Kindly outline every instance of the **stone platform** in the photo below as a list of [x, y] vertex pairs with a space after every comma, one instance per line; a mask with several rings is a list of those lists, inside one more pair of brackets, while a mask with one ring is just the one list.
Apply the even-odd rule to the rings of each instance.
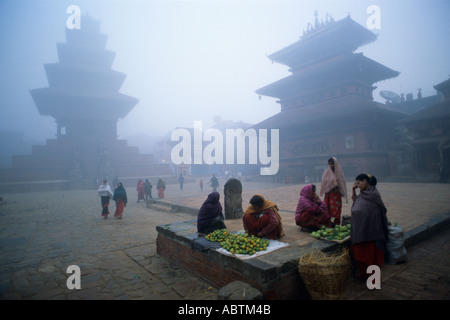
[[334, 243], [326, 241], [313, 241], [305, 246], [290, 245], [254, 258], [244, 259], [239, 258], [219, 252], [217, 246], [210, 246], [204, 236], [196, 233], [196, 219], [157, 227], [158, 234], [157, 241], [157, 252], [180, 266], [208, 281], [214, 286], [220, 288], [234, 281], [238, 280], [247, 283], [262, 292], [264, 298], [277, 300], [286, 299], [305, 299], [309, 297], [307, 291], [299, 276], [298, 269], [298, 259], [304, 251], [312, 247], [325, 251], [333, 250], [338, 246]]
[[[287, 246], [257, 257], [243, 260], [236, 257], [220, 253], [214, 246], [209, 246], [203, 235], [196, 233], [196, 219], [157, 226], [157, 252], [176, 264], [206, 280], [216, 287], [220, 288], [236, 280], [245, 282], [262, 292], [265, 299], [304, 299], [310, 297], [298, 273], [298, 262], [303, 253], [317, 248], [323, 251], [332, 251], [337, 249], [339, 245], [334, 242], [313, 239], [310, 234], [301, 231], [294, 221], [294, 212], [298, 198], [294, 194], [299, 193], [301, 186], [280, 186], [279, 188], [246, 190], [243, 194], [244, 203], [253, 194], [259, 193], [278, 204], [286, 236], [279, 240], [288, 243]], [[450, 223], [450, 186], [435, 184], [417, 184], [408, 190], [409, 186], [405, 184], [386, 183], [378, 186], [388, 210], [388, 219], [393, 222], [397, 222], [403, 227], [405, 234], [405, 244], [407, 248], [449, 227]], [[199, 208], [206, 195], [202, 197], [187, 196], [183, 198], [177, 197], [177, 209], [182, 210], [184, 204], [196, 204]], [[241, 219], [225, 221], [228, 230], [235, 232], [243, 229]], [[351, 203], [343, 203], [343, 216], [350, 213]], [[406, 199], [411, 197], [416, 198], [415, 207], [410, 208]], [[186, 206], [186, 212], [195, 213], [195, 207]], [[395, 199], [391, 198], [390, 194], [396, 194]], [[396, 188], [403, 188], [402, 193]], [[170, 203], [170, 199], [164, 201]]]

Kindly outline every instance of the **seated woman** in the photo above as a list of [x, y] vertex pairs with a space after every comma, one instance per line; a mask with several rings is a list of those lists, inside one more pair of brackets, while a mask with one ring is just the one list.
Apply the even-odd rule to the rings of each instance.
[[[367, 267], [373, 265], [382, 266], [384, 262], [385, 242], [388, 238], [389, 233], [388, 228], [387, 210], [376, 187], [377, 181], [376, 177], [366, 174], [360, 174], [355, 178], [355, 182], [352, 189], [353, 193], [352, 195], [353, 203], [351, 209], [351, 252], [359, 270], [354, 274], [358, 277], [367, 277]], [[356, 188], [360, 188], [360, 194], [356, 195]]]
[[212, 192], [207, 198], [202, 205], [199, 211], [197, 219], [197, 229], [199, 233], [208, 234], [216, 230], [221, 229], [225, 229], [224, 218], [222, 211], [222, 207], [219, 201], [221, 195], [217, 192]]
[[244, 213], [243, 218], [243, 225], [246, 233], [259, 237], [264, 237], [270, 239], [277, 239], [284, 236], [280, 215], [279, 214], [277, 205], [273, 202], [265, 199], [260, 195], [255, 195], [250, 199], [250, 204]]
[[297, 225], [300, 226], [302, 231], [311, 232], [320, 229], [321, 226], [331, 227], [331, 218], [328, 212], [325, 202], [321, 201], [319, 196], [316, 193], [316, 186], [312, 184], [308, 184], [301, 189], [300, 193], [300, 197], [297, 206], [295, 214], [295, 220]]

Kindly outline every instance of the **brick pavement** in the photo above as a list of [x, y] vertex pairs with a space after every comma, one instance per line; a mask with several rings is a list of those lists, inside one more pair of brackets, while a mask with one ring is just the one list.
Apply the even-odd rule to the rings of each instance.
[[[130, 199], [122, 220], [109, 219], [103, 220], [100, 216], [100, 200], [95, 190], [41, 192], [22, 194], [7, 194], [2, 197], [8, 202], [0, 207], [0, 216], [3, 222], [0, 227], [0, 299], [159, 299], [170, 300], [189, 299], [193, 300], [216, 299], [218, 289], [173, 265], [156, 253], [156, 230], [154, 226], [192, 219], [192, 215], [181, 213], [163, 213], [147, 209], [144, 203], [136, 203], [135, 186], [126, 187]], [[390, 220], [399, 223], [406, 230], [419, 226], [433, 217], [450, 210], [450, 184], [416, 184], [380, 183], [379, 188], [387, 207]], [[276, 202], [280, 207], [287, 236], [285, 241], [299, 244], [315, 241], [309, 235], [299, 231], [293, 222], [293, 215], [301, 186], [264, 183], [244, 182], [243, 203], [244, 209], [253, 193], [261, 193], [267, 198]], [[211, 189], [205, 187], [202, 194], [196, 183], [186, 184], [182, 192], [177, 185], [169, 185], [166, 191], [168, 201], [199, 207]], [[69, 290], [66, 285], [68, 265], [77, 264], [81, 270], [81, 290]], [[226, 224], [238, 230], [241, 226], [239, 221], [231, 221]], [[360, 296], [354, 289], [350, 298], [372, 298], [365, 295]], [[348, 203], [344, 203], [343, 213], [349, 212], [351, 199]], [[443, 270], [447, 270], [449, 261], [445, 261]], [[440, 257], [435, 251], [434, 256]]]

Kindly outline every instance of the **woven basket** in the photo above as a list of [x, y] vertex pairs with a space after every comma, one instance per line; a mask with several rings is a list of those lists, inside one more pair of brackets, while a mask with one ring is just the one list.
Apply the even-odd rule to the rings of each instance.
[[344, 298], [346, 284], [350, 274], [350, 260], [348, 257], [344, 257], [340, 262], [327, 265], [311, 263], [306, 264], [302, 263], [302, 259], [300, 259], [298, 269], [301, 277], [307, 288], [310, 295], [313, 300], [336, 300]]

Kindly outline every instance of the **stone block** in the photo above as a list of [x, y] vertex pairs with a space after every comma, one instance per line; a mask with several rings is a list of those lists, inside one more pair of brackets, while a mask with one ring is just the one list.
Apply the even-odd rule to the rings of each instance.
[[252, 286], [247, 283], [240, 281], [234, 281], [219, 289], [218, 294], [218, 299], [221, 300], [263, 300], [264, 298], [262, 293], [258, 290]]

